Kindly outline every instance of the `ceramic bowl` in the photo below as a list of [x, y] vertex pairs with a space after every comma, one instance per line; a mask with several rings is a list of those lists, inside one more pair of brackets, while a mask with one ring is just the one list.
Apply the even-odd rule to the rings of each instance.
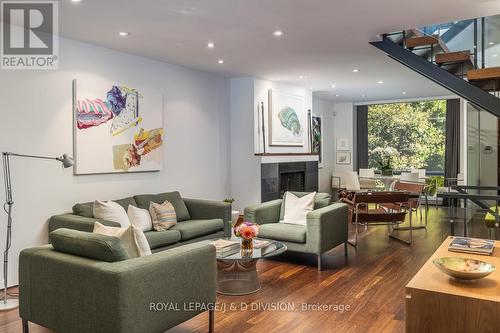
[[437, 258], [432, 261], [440, 270], [448, 275], [453, 277], [457, 279], [466, 280], [471, 280], [480, 279], [489, 275], [495, 270], [495, 266], [485, 262], [478, 260], [465, 258], [453, 257], [446, 257], [442, 258]]

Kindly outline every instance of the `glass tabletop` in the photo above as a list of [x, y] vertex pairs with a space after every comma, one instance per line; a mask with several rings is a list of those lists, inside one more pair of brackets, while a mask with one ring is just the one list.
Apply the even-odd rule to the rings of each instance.
[[[216, 258], [222, 260], [232, 260], [257, 259], [275, 256], [284, 253], [287, 249], [286, 245], [278, 241], [263, 239], [254, 239], [254, 248], [250, 251], [246, 250], [244, 252], [241, 247], [241, 239], [237, 238], [219, 238], [217, 239], [213, 239], [208, 242], [212, 242], [219, 239], [235, 241], [240, 243], [240, 246], [236, 248], [231, 251], [227, 251], [222, 253], [217, 252]], [[266, 246], [260, 247], [258, 242], [268, 242], [268, 244], [262, 244]]]

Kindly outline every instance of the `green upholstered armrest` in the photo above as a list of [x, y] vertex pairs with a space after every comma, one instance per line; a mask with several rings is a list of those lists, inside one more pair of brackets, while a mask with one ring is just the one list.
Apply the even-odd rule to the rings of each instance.
[[348, 205], [341, 203], [336, 203], [313, 211], [307, 214], [307, 233], [306, 240], [308, 249], [313, 253], [320, 254], [347, 241], [348, 235]]
[[245, 208], [244, 212], [246, 221], [250, 221], [259, 224], [274, 223], [279, 222], [280, 217], [280, 213], [282, 202], [281, 198], [276, 200], [270, 201], [264, 203], [252, 205]]
[[229, 221], [231, 221], [231, 204], [220, 201], [216, 201], [182, 198], [188, 209], [191, 219], [214, 219], [216, 218], [224, 220], [224, 231], [228, 238], [229, 237], [231, 228]]
[[110, 263], [76, 256], [55, 251], [49, 246], [27, 249], [21, 252], [19, 261], [20, 315], [23, 319], [35, 322], [59, 332], [85, 333], [116, 332], [122, 333], [145, 332], [162, 332], [208, 309], [207, 308], [185, 309], [189, 304], [206, 305], [216, 301], [216, 271], [215, 248], [209, 244], [195, 243], [156, 253], [148, 256]]
[[86, 232], [64, 228], [59, 228], [49, 234], [50, 243], [57, 251], [108, 262], [112, 262], [130, 259], [127, 251], [121, 239], [117, 237], [109, 236], [90, 232]]
[[120, 223], [100, 219], [85, 217], [73, 214], [62, 214], [53, 216], [49, 220], [49, 233], [57, 229], [61, 228], [65, 228], [89, 232], [93, 232], [94, 223], [97, 221], [104, 225], [114, 227], [120, 227]]

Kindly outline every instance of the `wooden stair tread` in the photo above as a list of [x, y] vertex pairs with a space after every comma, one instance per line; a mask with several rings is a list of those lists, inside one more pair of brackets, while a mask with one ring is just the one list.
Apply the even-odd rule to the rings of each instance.
[[469, 50], [464, 50], [466, 51], [451, 52], [436, 54], [435, 57], [435, 61], [437, 65], [452, 63], [459, 63], [463, 62], [472, 65], [473, 61], [473, 56], [471, 55]]
[[420, 36], [422, 37], [417, 37], [409, 38], [405, 39], [405, 44], [407, 48], [413, 48], [423, 46], [430, 46], [435, 44], [439, 44], [439, 41], [438, 36]]
[[500, 67], [492, 67], [490, 68], [479, 69], [469, 70], [467, 73], [467, 77], [468, 81], [472, 81], [491, 80], [496, 80], [500, 79]]

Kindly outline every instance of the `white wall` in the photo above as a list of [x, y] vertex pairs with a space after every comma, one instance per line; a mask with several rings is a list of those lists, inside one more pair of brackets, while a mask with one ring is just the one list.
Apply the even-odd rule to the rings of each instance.
[[[97, 199], [113, 199], [140, 193], [179, 190], [184, 196], [220, 200], [230, 195], [229, 102], [229, 80], [221, 77], [111, 50], [61, 38], [60, 51], [60, 69], [55, 71], [0, 71], [0, 150], [54, 156], [67, 152], [72, 154], [72, 79], [84, 78], [99, 80], [106, 78], [132, 87], [154, 89], [163, 94], [163, 103], [165, 138], [164, 153], [164, 167], [161, 172], [147, 173], [82, 176], [73, 176], [71, 169], [63, 170], [57, 162], [38, 160], [12, 159], [11, 166], [15, 206], [14, 207], [13, 245], [11, 251], [9, 273], [11, 285], [17, 284], [17, 263], [19, 250], [47, 242], [47, 219], [52, 215], [70, 211], [73, 203]], [[1, 226], [0, 249], [4, 249], [5, 219], [3, 215]], [[0, 200], [5, 200], [2, 190]]]
[[308, 131], [309, 127], [306, 127], [307, 130], [305, 134], [304, 147], [274, 147], [269, 145], [268, 134], [268, 119], [269, 102], [268, 93], [269, 89], [286, 93], [302, 97], [304, 100], [304, 109], [307, 116], [307, 110], [312, 110], [312, 91], [305, 88], [279, 82], [277, 82], [255, 79], [254, 82], [254, 131], [255, 135], [254, 139], [255, 151], [257, 153], [263, 153], [263, 141], [259, 129], [259, 120], [257, 111], [258, 105], [262, 102], [264, 102], [264, 115], [266, 127], [266, 153], [306, 153], [310, 152], [309, 143], [309, 133]]
[[[259, 104], [264, 101], [266, 134], [268, 131], [267, 121], [268, 117], [268, 90], [272, 89], [303, 97], [305, 110], [312, 109], [312, 92], [308, 89], [278, 82], [267, 81], [250, 77], [236, 78], [230, 80], [231, 100], [231, 194], [235, 201], [232, 208], [242, 211], [246, 206], [261, 202], [261, 161], [278, 162], [299, 161], [302, 157], [291, 157], [285, 156], [277, 158], [255, 156], [255, 153], [263, 153], [263, 143], [258, 112]], [[309, 152], [309, 140], [306, 132], [306, 144], [302, 147], [270, 147], [266, 136], [266, 153], [280, 153], [284, 152], [293, 153]]]
[[336, 163], [336, 143], [339, 138], [347, 138], [349, 142], [351, 154], [351, 164], [344, 164], [340, 165], [335, 163], [334, 170], [339, 171], [353, 170], [354, 166], [355, 151], [354, 148], [354, 125], [353, 123], [354, 107], [353, 103], [336, 103], [333, 108], [334, 112], [334, 157]]
[[254, 155], [254, 139], [259, 135], [254, 133], [254, 116], [256, 112], [254, 109], [255, 100], [254, 89], [254, 78], [236, 78], [230, 80], [231, 111], [231, 195], [236, 200], [233, 204], [233, 208], [242, 211], [246, 206], [260, 202], [261, 198], [260, 158]]
[[322, 116], [322, 123], [323, 141], [322, 146], [323, 154], [322, 166], [319, 170], [319, 191], [329, 193], [331, 192], [331, 178], [334, 167], [334, 124], [334, 103], [330, 101], [326, 101], [318, 98], [313, 98], [313, 114], [316, 116]]

